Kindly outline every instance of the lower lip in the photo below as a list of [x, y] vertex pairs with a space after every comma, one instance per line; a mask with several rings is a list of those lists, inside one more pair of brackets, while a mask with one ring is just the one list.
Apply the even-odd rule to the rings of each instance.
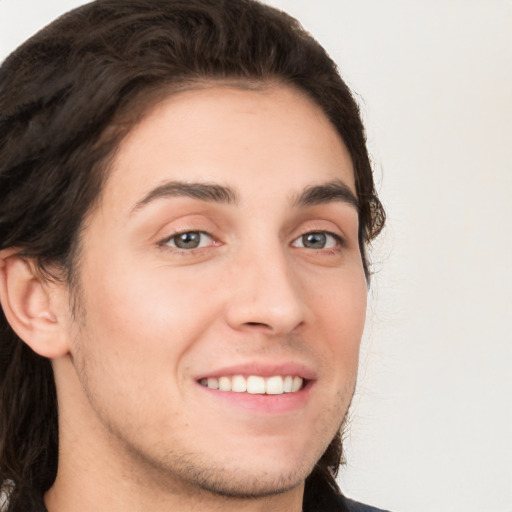
[[245, 392], [222, 391], [208, 388], [198, 383], [199, 387], [206, 392], [213, 398], [224, 401], [236, 407], [238, 407], [258, 413], [269, 414], [282, 414], [296, 411], [305, 406], [310, 396], [314, 382], [309, 380], [302, 389], [296, 392], [276, 395], [258, 394], [252, 394]]

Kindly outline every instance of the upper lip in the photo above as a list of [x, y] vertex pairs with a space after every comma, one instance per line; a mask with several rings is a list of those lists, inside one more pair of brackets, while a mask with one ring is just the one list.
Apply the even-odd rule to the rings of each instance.
[[250, 376], [252, 375], [265, 377], [280, 376], [297, 376], [307, 380], [312, 380], [316, 379], [316, 372], [310, 367], [304, 364], [295, 362], [274, 363], [252, 362], [247, 363], [222, 367], [197, 376], [196, 380], [200, 380], [206, 378], [218, 378], [222, 376], [233, 376], [237, 375]]

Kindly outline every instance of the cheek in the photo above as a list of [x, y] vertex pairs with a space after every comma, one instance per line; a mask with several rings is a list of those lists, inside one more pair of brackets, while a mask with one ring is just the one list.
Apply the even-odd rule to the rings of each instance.
[[93, 267], [83, 272], [83, 308], [86, 313], [82, 322], [77, 322], [78, 330], [72, 353], [83, 389], [102, 419], [112, 425], [117, 424], [115, 417], [136, 425], [140, 417], [168, 417], [161, 424], [165, 426], [178, 409], [168, 407], [170, 403], [180, 403], [186, 389], [183, 377], [183, 364], [213, 316], [211, 312], [214, 307], [210, 301], [200, 301], [201, 290], [174, 276], [171, 283], [170, 273], [161, 270], [124, 272], [119, 266], [112, 265], [99, 277], [92, 279]]
[[86, 281], [85, 292], [85, 309], [87, 313], [86, 322], [90, 340], [95, 349], [106, 356], [110, 353], [118, 365], [126, 363], [126, 371], [133, 371], [134, 361], [144, 360], [148, 364], [153, 357], [155, 365], [165, 364], [168, 370], [176, 366], [181, 356], [190, 348], [214, 317], [215, 304], [212, 298], [212, 283], [198, 279], [192, 284], [189, 277], [175, 270], [158, 268], [127, 272], [122, 270], [121, 265], [112, 265], [109, 272], [104, 272], [102, 278]]
[[342, 368], [345, 374], [355, 374], [357, 370], [360, 344], [365, 324], [367, 300], [366, 280], [363, 273], [356, 270], [352, 272], [347, 272], [326, 281], [323, 292], [315, 294], [311, 302], [317, 322], [317, 328], [324, 332], [328, 347], [328, 354], [336, 364], [336, 368]]

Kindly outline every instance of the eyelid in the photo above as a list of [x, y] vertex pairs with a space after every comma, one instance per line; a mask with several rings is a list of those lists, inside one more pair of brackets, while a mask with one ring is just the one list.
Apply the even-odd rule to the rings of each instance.
[[[297, 241], [302, 239], [305, 236], [311, 234], [323, 234], [331, 237], [335, 240], [337, 247], [341, 247], [345, 245], [345, 240], [342, 235], [325, 229], [313, 229], [306, 231], [294, 239], [291, 243], [292, 247], [296, 247], [309, 249], [303, 245], [299, 246], [295, 245]], [[332, 250], [332, 247], [323, 248], [319, 249], [310, 249], [319, 251], [324, 250]]]
[[[218, 243], [215, 239], [211, 234], [204, 230], [198, 229], [183, 229], [172, 233], [159, 241], [158, 244], [161, 247], [166, 248], [170, 248], [178, 251], [187, 252], [191, 252], [195, 250], [205, 249], [210, 246], [218, 245]], [[188, 233], [197, 233], [204, 236], [208, 237], [211, 241], [205, 246], [201, 246], [193, 248], [187, 249], [182, 248], [169, 244], [175, 238]]]

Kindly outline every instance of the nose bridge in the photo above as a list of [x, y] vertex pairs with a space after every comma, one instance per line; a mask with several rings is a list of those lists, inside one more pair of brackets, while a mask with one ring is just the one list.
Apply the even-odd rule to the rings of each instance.
[[240, 258], [234, 270], [233, 291], [230, 295], [230, 302], [227, 307], [228, 321], [233, 327], [238, 329], [244, 326], [258, 326], [263, 327], [275, 334], [280, 334], [292, 331], [302, 323], [305, 311], [305, 306], [302, 301], [299, 287], [294, 277], [293, 270], [290, 265], [289, 257], [285, 252], [284, 248], [278, 240], [271, 242], [267, 240], [265, 244], [247, 252]]

